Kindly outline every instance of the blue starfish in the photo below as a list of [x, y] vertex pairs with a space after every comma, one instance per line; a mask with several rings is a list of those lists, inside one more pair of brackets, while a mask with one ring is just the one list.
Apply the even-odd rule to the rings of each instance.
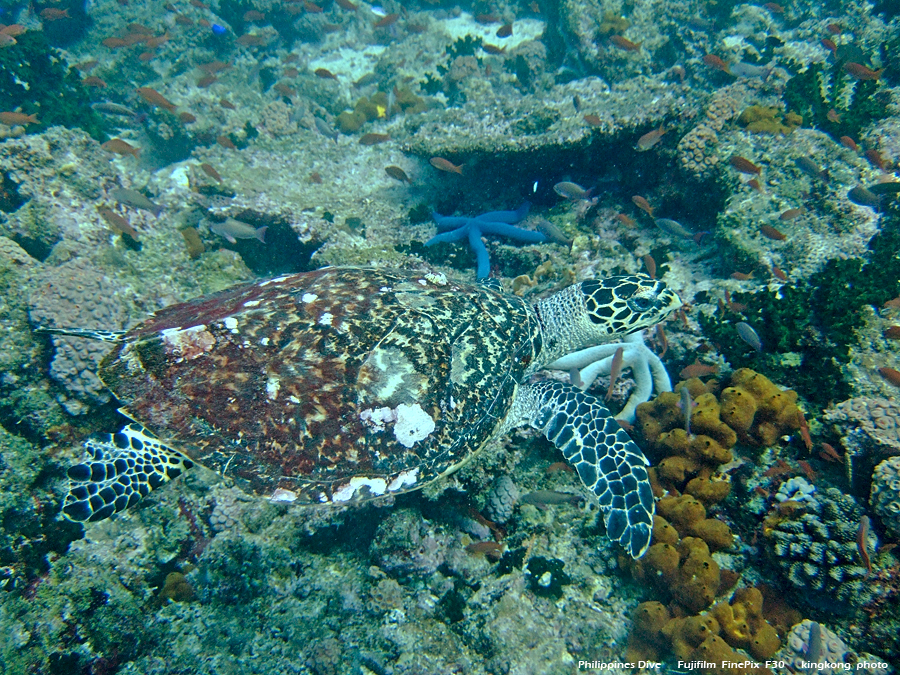
[[488, 212], [475, 217], [461, 217], [443, 216], [435, 212], [432, 214], [440, 233], [426, 242], [424, 246], [430, 246], [436, 243], [457, 241], [467, 239], [476, 257], [477, 265], [476, 278], [480, 280], [488, 277], [490, 272], [490, 261], [488, 251], [481, 237], [487, 234], [502, 236], [527, 243], [540, 243], [548, 240], [542, 233], [513, 226], [527, 216], [530, 206], [529, 202], [524, 202], [517, 210]]

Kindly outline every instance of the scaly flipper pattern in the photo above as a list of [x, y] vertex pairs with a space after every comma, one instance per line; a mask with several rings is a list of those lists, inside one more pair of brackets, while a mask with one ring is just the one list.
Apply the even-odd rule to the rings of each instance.
[[69, 519], [75, 521], [98, 521], [132, 506], [154, 489], [192, 467], [194, 463], [181, 453], [164, 444], [138, 423], [131, 423], [115, 434], [104, 434], [90, 439], [83, 444], [90, 455], [90, 460], [73, 466], [68, 471], [69, 491], [64, 500], [63, 513]]

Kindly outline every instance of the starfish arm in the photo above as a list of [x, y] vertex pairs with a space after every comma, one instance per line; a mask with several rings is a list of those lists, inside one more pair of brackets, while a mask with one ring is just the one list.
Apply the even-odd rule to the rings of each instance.
[[[610, 374], [612, 367], [612, 363], [614, 356], [609, 356], [593, 362], [579, 371], [579, 376], [583, 385], [582, 389], [586, 390], [600, 374]], [[626, 365], [623, 361], [623, 370]]]
[[596, 361], [613, 355], [618, 348], [624, 345], [621, 343], [610, 343], [587, 348], [566, 355], [545, 366], [550, 369], [567, 370], [574, 368], [582, 368]]
[[672, 383], [664, 365], [658, 355], [650, 351], [651, 356], [648, 360], [649, 366], [652, 376], [654, 389], [658, 393], [672, 391]]
[[458, 241], [466, 238], [469, 234], [469, 228], [465, 227], [462, 227], [436, 235], [423, 244], [426, 246], [430, 246], [437, 243]]
[[478, 226], [469, 227], [468, 237], [470, 246], [474, 252], [476, 257], [476, 279], [484, 279], [488, 277], [490, 273], [490, 261], [487, 249], [481, 238], [481, 232]]
[[488, 221], [504, 223], [516, 223], [524, 219], [528, 214], [530, 207], [530, 203], [526, 201], [514, 211], [502, 211], [488, 212], [475, 217], [480, 221]]
[[634, 422], [636, 415], [636, 409], [639, 404], [649, 400], [653, 390], [653, 381], [649, 364], [646, 358], [646, 354], [640, 354], [642, 355], [630, 364], [635, 382], [635, 386], [624, 407], [616, 417], [616, 419], [622, 420], [630, 423]]
[[518, 241], [534, 243], [540, 243], [546, 241], [547, 237], [542, 233], [517, 227], [513, 225], [505, 223], [493, 221], [485, 221], [477, 220], [478, 226], [484, 234], [489, 234], [507, 237]]
[[464, 227], [471, 219], [467, 217], [462, 217], [444, 216], [432, 211], [432, 217], [436, 224], [439, 230], [444, 231], [461, 227]]

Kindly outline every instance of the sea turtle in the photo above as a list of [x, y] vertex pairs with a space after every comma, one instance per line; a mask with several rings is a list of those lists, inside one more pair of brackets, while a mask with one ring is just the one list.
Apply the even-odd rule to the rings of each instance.
[[654, 505], [644, 456], [599, 400], [563, 382], [530, 378], [532, 374], [565, 355], [657, 323], [682, 304], [677, 295], [662, 282], [640, 274], [579, 282], [533, 305], [491, 283], [463, 284], [438, 274], [350, 268], [329, 268], [240, 285], [164, 309], [128, 332], [53, 329], [57, 332], [118, 343], [98, 368], [99, 377], [123, 405], [122, 412], [134, 421], [117, 433], [90, 439], [85, 445], [91, 458], [69, 469], [70, 486], [62, 511], [72, 521], [97, 521], [124, 509], [197, 462], [237, 481], [244, 489], [277, 502], [319, 504], [352, 502], [419, 489], [465, 464], [490, 440], [526, 423], [543, 432], [575, 468], [586, 487], [597, 496], [609, 537], [639, 558], [649, 546]]

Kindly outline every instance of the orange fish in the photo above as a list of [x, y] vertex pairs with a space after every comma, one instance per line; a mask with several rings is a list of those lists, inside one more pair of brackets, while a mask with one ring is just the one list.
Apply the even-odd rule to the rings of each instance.
[[837, 51], [837, 46], [832, 39], [824, 38], [819, 42], [827, 49], [834, 53]]
[[312, 172], [308, 177], [308, 182], [311, 184], [323, 184], [323, 178], [319, 172]]
[[372, 133], [365, 133], [359, 140], [359, 144], [369, 146], [379, 144], [390, 140], [390, 136], [388, 134]]
[[296, 78], [299, 74], [299, 70], [295, 67], [287, 67], [283, 72], [284, 77], [291, 78]]
[[882, 309], [900, 309], [900, 296], [887, 301], [883, 304]]
[[148, 52], [143, 52], [137, 57], [140, 61], [145, 63], [148, 62], [154, 58], [155, 54], [154, 52], [146, 51]]
[[654, 259], [651, 254], [647, 254], [643, 256], [642, 260], [647, 271], [647, 273], [652, 279], [656, 278], [657, 265]]
[[338, 78], [330, 71], [324, 68], [318, 68], [313, 72], [317, 77], [325, 79], [332, 79], [337, 80]]
[[297, 90], [284, 83], [278, 83], [273, 86], [274, 90], [284, 97], [291, 98], [297, 94]]
[[249, 10], [244, 13], [242, 18], [244, 22], [253, 22], [262, 21], [265, 19], [265, 15], [263, 13], [256, 10]]
[[836, 110], [830, 109], [826, 115], [827, 119], [832, 122], [837, 124], [841, 122], [842, 117], [838, 114]]
[[835, 23], [831, 23], [826, 26], [826, 29], [832, 34], [837, 35], [842, 33], [842, 29], [840, 25]]
[[895, 386], [900, 387], [900, 372], [895, 369], [888, 367], [883, 367], [878, 369], [879, 374], [887, 381]]
[[772, 268], [772, 272], [775, 277], [781, 281], [786, 282], [787, 280], [787, 276], [784, 271], [779, 268], [778, 266], [773, 264]]
[[766, 237], [773, 240], [782, 241], [786, 239], [786, 235], [785, 235], [774, 227], [767, 225], [762, 225], [760, 229], [761, 233]]
[[598, 115], [592, 114], [587, 114], [582, 117], [590, 126], [594, 127], [598, 127], [602, 125], [602, 121]]
[[843, 70], [859, 80], [878, 80], [881, 76], [885, 68], [874, 70], [862, 64], [852, 62], [844, 63]]
[[211, 74], [207, 74], [200, 78], [197, 82], [197, 88], [206, 88], [210, 86], [218, 80], [218, 76]]
[[215, 60], [210, 62], [200, 64], [196, 67], [207, 74], [215, 74], [226, 69], [230, 68], [232, 64], [219, 60]]
[[623, 213], [618, 213], [615, 217], [619, 222], [628, 227], [633, 227], [636, 225], [636, 221], [627, 215]]
[[391, 13], [386, 15], [374, 23], [373, 26], [375, 28], [382, 28], [387, 27], [397, 22], [400, 16], [400, 13]]
[[429, 160], [431, 165], [437, 169], [442, 171], [456, 173], [462, 175], [462, 165], [455, 165], [448, 160], [440, 157], [434, 157]]
[[0, 33], [0, 48], [4, 48], [13, 46], [19, 43], [12, 36], [5, 34]]
[[730, 276], [731, 278], [736, 280], [743, 281], [753, 279], [753, 273], [733, 272]]
[[683, 379], [689, 379], [697, 377], [703, 377], [717, 374], [719, 370], [718, 365], [709, 365], [700, 363], [695, 357], [695, 361], [681, 370], [679, 376]]
[[62, 10], [51, 8], [44, 8], [39, 14], [43, 20], [51, 22], [63, 19], [71, 18], [68, 12], [68, 9]]
[[153, 31], [149, 28], [139, 23], [129, 23], [128, 28], [131, 33], [139, 33], [147, 35], [152, 35]]
[[100, 78], [96, 76], [88, 76], [81, 81], [84, 86], [98, 88], [106, 88], [107, 86], [106, 82]]
[[799, 216], [804, 213], [804, 209], [800, 208], [792, 208], [794, 209], [789, 209], [781, 213], [779, 217], [780, 220], [785, 221], [791, 220]]
[[0, 112], [0, 123], [10, 126], [18, 125], [39, 124], [36, 114], [27, 115], [19, 112]]
[[513, 33], [513, 28], [512, 24], [508, 23], [503, 25], [496, 31], [495, 35], [499, 38], [503, 38], [510, 37]]
[[785, 10], [783, 6], [773, 2], [768, 2], [762, 6], [767, 9], [771, 12], [777, 14], [784, 14]]
[[667, 131], [662, 125], [658, 129], [650, 131], [639, 138], [636, 145], [636, 149], [641, 152], [649, 150], [656, 145]]
[[729, 67], [720, 57], [712, 54], [707, 54], [701, 59], [705, 64], [711, 68], [730, 74]]
[[761, 168], [757, 166], [745, 158], [733, 154], [729, 161], [731, 166], [741, 173], [756, 175], [761, 174]]
[[498, 46], [486, 43], [482, 43], [481, 47], [486, 53], [494, 55], [499, 55], [504, 53], [506, 49], [505, 47], [498, 47]]
[[399, 181], [409, 183], [411, 182], [408, 176], [405, 171], [401, 168], [397, 166], [392, 165], [385, 167], [385, 172], [392, 178]]
[[859, 148], [857, 144], [851, 137], [847, 136], [842, 136], [839, 141], [846, 147], [854, 152], [858, 152]]
[[322, 7], [308, 0], [303, 3], [305, 10], [309, 13], [321, 13], [324, 11]]
[[129, 44], [128, 42], [120, 38], [116, 37], [110, 37], [105, 39], [100, 43], [104, 46], [111, 49], [115, 49], [123, 47]]
[[214, 167], [207, 163], [203, 163], [199, 166], [207, 175], [211, 177], [218, 182], [222, 182], [222, 178], [221, 176]]
[[256, 47], [263, 46], [267, 43], [264, 37], [256, 34], [249, 34], [249, 33], [241, 36], [234, 41], [241, 45], [249, 47]]
[[127, 234], [132, 238], [138, 240], [138, 233], [125, 218], [108, 208], [98, 208], [98, 212], [114, 231], [120, 234]]
[[632, 202], [640, 209], [648, 214], [652, 219], [653, 215], [654, 209], [644, 197], [638, 195], [632, 196]]
[[101, 144], [101, 147], [108, 151], [118, 154], [123, 155], [129, 154], [134, 156], [135, 158], [139, 158], [140, 149], [131, 145], [122, 139], [117, 138], [113, 138]]
[[868, 149], [870, 150], [865, 151], [864, 155], [871, 163], [882, 171], [886, 170], [886, 163], [878, 151], [873, 149]]
[[335, 4], [336, 4], [341, 8], [347, 11], [357, 11], [358, 5], [354, 4], [348, 0], [335, 0]]
[[747, 182], [747, 185], [758, 192], [762, 192], [762, 187], [759, 181], [755, 177]]
[[177, 25], [187, 26], [191, 26], [195, 23], [191, 18], [182, 14], [175, 14], [174, 20]]
[[231, 110], [236, 110], [236, 108], [231, 102], [224, 98], [223, 98], [219, 100], [219, 105], [223, 108]]
[[610, 42], [620, 49], [632, 52], [639, 51], [641, 46], [640, 43], [635, 43], [619, 35], [614, 35], [610, 37]]
[[15, 37], [20, 35], [26, 32], [26, 28], [20, 24], [12, 24], [4, 27], [0, 30], [0, 34], [6, 35], [11, 37]]
[[192, 114], [186, 111], [179, 113], [179, 120], [184, 124], [191, 124], [196, 122], [197, 118]]
[[95, 59], [86, 61], [77, 64], [76, 63], [74, 67], [81, 72], [89, 72], [95, 68], [99, 65], [99, 61]]
[[171, 112], [175, 111], [176, 106], [165, 98], [162, 94], [151, 88], [147, 87], [141, 87], [136, 89], [139, 96], [152, 105], [163, 108]]
[[210, 6], [204, 3], [200, 0], [190, 0], [190, 4], [195, 7], [201, 9], [208, 10]]
[[216, 138], [217, 143], [221, 146], [227, 149], [234, 150], [238, 149], [227, 135], [221, 135]]

